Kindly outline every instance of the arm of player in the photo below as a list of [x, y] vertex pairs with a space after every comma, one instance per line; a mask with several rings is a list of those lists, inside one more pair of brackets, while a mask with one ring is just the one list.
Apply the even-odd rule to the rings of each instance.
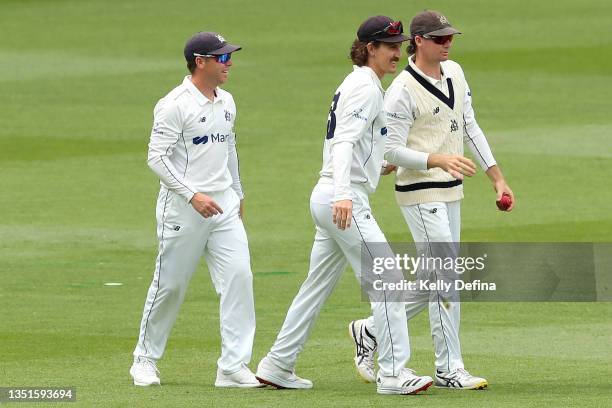
[[343, 230], [350, 227], [352, 216], [352, 196], [350, 182], [350, 172], [352, 164], [353, 152], [353, 144], [349, 142], [340, 142], [332, 145], [331, 149], [333, 169], [334, 187], [334, 202], [332, 210], [333, 223], [337, 225], [339, 229]]
[[229, 136], [228, 141], [228, 168], [230, 172], [232, 179], [232, 188], [236, 193], [241, 200], [245, 199], [240, 178], [239, 164], [239, 160], [236, 145], [236, 134], [232, 131]]
[[366, 127], [370, 126], [381, 108], [377, 103], [379, 90], [369, 84], [365, 83], [354, 88], [349, 94], [342, 95], [338, 98], [344, 98], [341, 103], [342, 109], [332, 113], [335, 117], [335, 127], [330, 145], [333, 168], [334, 194], [332, 211], [333, 221], [341, 230], [350, 227], [352, 216], [352, 195], [350, 174], [352, 165], [354, 145], [362, 135]]
[[515, 204], [515, 198], [513, 192], [507, 183], [498, 165], [493, 165], [486, 171], [487, 177], [491, 180], [494, 189], [496, 193], [496, 201], [500, 201], [503, 195], [506, 194], [510, 196], [511, 203], [509, 207], [504, 211], [510, 211], [514, 208]]
[[453, 155], [421, 152], [407, 147], [410, 130], [414, 122], [414, 107], [408, 90], [402, 85], [391, 85], [385, 97], [385, 104], [384, 108], [386, 112], [388, 136], [385, 148], [385, 159], [394, 165], [401, 166], [408, 169], [419, 170], [424, 170], [436, 167], [442, 168], [457, 179], [463, 179], [463, 175], [473, 176], [475, 167], [471, 160], [459, 155]]
[[180, 141], [182, 130], [179, 107], [175, 104], [160, 101], [154, 111], [154, 123], [150, 138], [148, 149], [148, 165], [151, 169], [170, 189], [178, 194], [188, 202], [190, 202], [196, 192], [194, 188], [173, 165], [168, 158], [171, 156], [175, 147]]
[[495, 165], [496, 163], [486, 137], [476, 121], [474, 110], [472, 104], [471, 92], [466, 82], [466, 94], [464, 100], [464, 141], [468, 146], [470, 150], [484, 171]]
[[239, 217], [242, 218], [244, 210], [244, 194], [240, 178], [239, 164], [239, 160], [236, 145], [236, 135], [232, 130], [228, 139], [228, 168], [230, 172], [232, 179], [232, 184], [231, 186], [238, 196], [240, 200]]
[[389, 163], [409, 169], [422, 170], [427, 170], [427, 161], [429, 154], [410, 149], [406, 146], [410, 129], [413, 124], [413, 109], [408, 92], [402, 85], [392, 85], [387, 91], [384, 101], [384, 109], [386, 113], [387, 127], [387, 140], [385, 146], [385, 158]]
[[476, 121], [472, 101], [471, 92], [466, 81], [466, 92], [464, 106], [464, 140], [468, 145], [472, 153], [486, 173], [492, 183], [497, 196], [495, 200], [499, 201], [504, 193], [510, 195], [511, 199], [511, 206], [505, 211], [511, 211], [515, 204], [515, 198], [513, 193], [506, 181], [501, 170], [497, 164], [487, 140], [483, 132]]

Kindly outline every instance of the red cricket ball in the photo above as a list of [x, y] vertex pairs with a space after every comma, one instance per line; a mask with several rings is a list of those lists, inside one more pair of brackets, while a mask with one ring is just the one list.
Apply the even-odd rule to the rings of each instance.
[[496, 201], [496, 204], [499, 210], [503, 211], [507, 211], [510, 206], [511, 206], [512, 202], [511, 196], [504, 192], [500, 200]]

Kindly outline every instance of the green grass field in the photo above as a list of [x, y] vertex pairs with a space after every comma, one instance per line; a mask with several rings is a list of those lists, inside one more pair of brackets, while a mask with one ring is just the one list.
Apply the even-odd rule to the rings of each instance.
[[[271, 346], [290, 303], [306, 273], [314, 229], [308, 210], [308, 195], [317, 178], [329, 102], [335, 88], [352, 67], [346, 55], [360, 21], [372, 14], [388, 14], [407, 22], [414, 13], [429, 6], [442, 10], [464, 34], [455, 40], [452, 58], [462, 63], [472, 89], [477, 117], [517, 197], [517, 208], [509, 215], [496, 210], [491, 186], [482, 172], [466, 183], [463, 210], [463, 239], [467, 241], [574, 242], [612, 242], [611, 200], [612, 158], [610, 103], [612, 88], [612, 3], [602, 0], [490, 1], [333, 1], [285, 2], [271, 0], [210, 2], [1, 0], [0, 5], [0, 161], [2, 194], [0, 198], [0, 386], [76, 386], [79, 407], [283, 406], [398, 407], [401, 403], [429, 407], [608, 407], [612, 398], [612, 303], [467, 303], [463, 305], [462, 342], [467, 369], [489, 378], [490, 389], [483, 392], [454, 392], [432, 389], [424, 395], [403, 398], [376, 396], [375, 386], [358, 381], [352, 365], [353, 350], [345, 328], [350, 320], [369, 314], [352, 273], [348, 270], [324, 310], [298, 364], [297, 373], [314, 381], [313, 391], [218, 390], [213, 387], [219, 350], [218, 303], [204, 264], [194, 278], [160, 367], [163, 387], [143, 389], [132, 386], [128, 371], [156, 252], [154, 208], [159, 183], [145, 164], [154, 103], [185, 76], [182, 48], [187, 37], [199, 30], [216, 30], [245, 48], [236, 55], [227, 88], [237, 100], [241, 172], [246, 192], [246, 222], [252, 255], [258, 324], [252, 369]], [[406, 241], [411, 238], [393, 198], [391, 178], [385, 178], [372, 200], [374, 211], [389, 241]], [[409, 365], [424, 374], [433, 372], [433, 352], [426, 313], [410, 323], [413, 358]], [[104, 282], [123, 282], [123, 287], [106, 287]]]

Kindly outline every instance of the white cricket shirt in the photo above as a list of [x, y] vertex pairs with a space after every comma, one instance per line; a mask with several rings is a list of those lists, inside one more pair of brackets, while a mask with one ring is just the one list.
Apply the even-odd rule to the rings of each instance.
[[191, 81], [191, 76], [186, 76], [182, 83], [171, 91], [156, 104], [154, 111], [154, 123], [150, 139], [148, 154], [148, 165], [160, 179], [162, 185], [182, 196], [186, 201], [190, 201], [196, 192], [207, 193], [225, 190], [231, 186], [242, 200], [243, 196], [239, 175], [234, 128], [236, 113], [236, 107], [231, 94], [219, 88], [215, 90], [216, 95], [213, 101], [204, 96]]
[[327, 132], [323, 150], [323, 162], [319, 183], [334, 185], [333, 201], [353, 198], [352, 184], [364, 189], [368, 193], [374, 193], [379, 180], [384, 153], [386, 134], [386, 120], [382, 110], [384, 91], [378, 77], [371, 68], [354, 66], [353, 72], [349, 74], [335, 92], [329, 112]]

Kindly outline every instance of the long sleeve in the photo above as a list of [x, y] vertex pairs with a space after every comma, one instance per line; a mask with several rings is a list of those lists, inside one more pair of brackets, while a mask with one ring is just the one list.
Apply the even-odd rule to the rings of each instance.
[[353, 144], [347, 142], [335, 143], [331, 148], [333, 168], [334, 192], [333, 202], [348, 199], [352, 199], [352, 195], [350, 175], [353, 157]]
[[389, 163], [410, 169], [421, 170], [426, 170], [429, 154], [411, 149], [406, 146], [412, 124], [414, 123], [413, 108], [409, 93], [403, 86], [391, 86], [387, 92], [385, 97], [384, 110], [386, 111], [387, 129], [387, 140], [385, 146], [385, 158]]
[[151, 134], [148, 152], [148, 165], [151, 169], [165, 184], [169, 188], [181, 196], [189, 202], [197, 190], [185, 179], [185, 175], [178, 171], [168, 158], [172, 155], [174, 149], [178, 143], [185, 143], [182, 139], [182, 127], [179, 108], [176, 104], [160, 101], [155, 109], [154, 116], [154, 125]]
[[330, 145], [333, 167], [334, 193], [334, 201], [352, 199], [351, 180], [351, 170], [353, 158], [353, 149], [355, 144], [364, 133], [365, 129], [371, 125], [381, 107], [377, 107], [378, 89], [374, 88], [369, 84], [365, 83], [353, 89], [348, 95], [339, 95], [337, 100], [342, 99], [342, 110], [330, 111], [330, 126], [334, 126]]
[[239, 160], [236, 145], [236, 134], [232, 131], [229, 136], [228, 141], [228, 168], [230, 172], [232, 179], [232, 183], [231, 188], [237, 193], [238, 197], [242, 200], [244, 196], [240, 178], [239, 165]]
[[496, 165], [496, 162], [486, 138], [483, 132], [476, 121], [472, 103], [471, 92], [466, 82], [466, 92], [464, 106], [464, 141], [468, 146], [470, 150], [484, 171], [493, 166]]

